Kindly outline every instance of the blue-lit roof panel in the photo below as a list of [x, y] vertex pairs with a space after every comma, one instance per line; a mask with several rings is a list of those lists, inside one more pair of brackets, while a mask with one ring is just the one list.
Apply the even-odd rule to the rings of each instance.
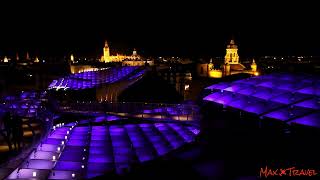
[[308, 108], [316, 110], [320, 110], [320, 97], [316, 97], [316, 98], [309, 99], [295, 104], [295, 106], [304, 107], [304, 108]]
[[309, 126], [316, 127], [320, 128], [320, 112], [316, 112], [318, 113], [313, 113], [296, 119], [290, 122], [293, 123], [299, 124], [301, 125], [305, 125]]
[[[174, 121], [170, 122], [151, 123], [141, 123], [125, 124], [119, 125], [115, 124], [96, 126], [92, 126], [88, 124], [85, 127], [75, 122], [75, 126], [66, 126], [58, 127], [41, 142], [48, 142], [37, 146], [37, 150], [33, 150], [30, 156], [25, 159], [17, 168], [10, 170], [9, 179], [47, 179], [51, 172], [50, 179], [85, 179], [103, 175], [107, 173], [114, 173], [121, 174], [124, 167], [129, 169], [133, 166], [143, 162], [152, 160], [162, 156], [174, 150], [194, 141], [200, 130], [198, 126], [183, 124]], [[59, 143], [46, 140], [49, 139], [56, 139], [56, 134], [62, 134], [64, 138], [58, 139]], [[95, 140], [88, 140], [98, 136], [105, 137], [109, 137], [113, 140], [107, 140], [110, 138], [99, 138]], [[69, 129], [68, 134], [64, 129]], [[24, 170], [30, 170], [25, 173]], [[48, 170], [43, 173], [42, 170]], [[76, 138], [77, 136], [82, 138]]]
[[261, 102], [252, 103], [246, 107], [243, 108], [243, 110], [248, 112], [253, 113], [258, 115], [263, 114], [267, 112], [269, 112], [275, 109], [279, 108], [283, 106], [284, 105], [279, 103], [273, 102], [265, 102], [259, 101]]
[[307, 87], [306, 87], [299, 90], [297, 90], [297, 92], [305, 94], [316, 95], [316, 96], [320, 96], [320, 85], [318, 86], [319, 85], [315, 85]]
[[250, 88], [251, 86], [247, 84], [232, 84], [232, 85], [224, 89], [225, 91], [236, 92], [242, 89]]
[[275, 88], [270, 88], [257, 86], [254, 94], [251, 94], [251, 96], [262, 99], [267, 100], [276, 96], [278, 96], [282, 94], [286, 93], [289, 91], [274, 89]]
[[298, 107], [292, 107], [294, 108], [288, 107], [284, 107], [286, 108], [281, 108], [271, 112], [263, 116], [267, 117], [284, 121], [290, 120], [296, 118], [300, 116], [303, 116], [307, 114], [312, 112], [312, 110], [306, 108]]
[[284, 93], [286, 94], [282, 94], [274, 97], [270, 99], [270, 101], [286, 104], [290, 104], [301, 101], [302, 100], [304, 100], [312, 98], [312, 96], [304, 94], [298, 93]]
[[206, 89], [215, 90], [213, 89], [219, 90], [224, 89], [228, 87], [229, 87], [230, 83], [226, 82], [224, 82], [220, 83], [214, 84], [206, 88]]
[[310, 114], [320, 110], [320, 82], [319, 77], [301, 73], [292, 74], [288, 73], [275, 73], [271, 74], [243, 79], [232, 82], [215, 84], [214, 87], [219, 87], [221, 91], [210, 94], [203, 99], [206, 101], [210, 101], [259, 115], [283, 121], [290, 121], [299, 118], [309, 118], [308, 114]]
[[[116, 82], [126, 77], [130, 78], [137, 77], [141, 76], [145, 71], [140, 71], [136, 73], [132, 74], [132, 73], [138, 69], [138, 67], [130, 66], [126, 67], [116, 67], [107, 69], [103, 68], [103, 69], [72, 74], [68, 76], [51, 81], [53, 82], [49, 85], [48, 89], [53, 89], [57, 90], [61, 89], [68, 90], [66, 89], [76, 90], [92, 88], [102, 84], [108, 84]], [[128, 75], [133, 75], [131, 76]]]

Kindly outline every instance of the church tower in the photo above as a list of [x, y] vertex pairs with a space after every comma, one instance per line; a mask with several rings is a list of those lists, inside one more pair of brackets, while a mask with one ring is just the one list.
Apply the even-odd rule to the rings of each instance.
[[137, 50], [134, 48], [132, 56], [137, 56], [138, 54], [137, 55]]
[[208, 67], [207, 66], [208, 70], [207, 68], [208, 73], [208, 77], [210, 75], [210, 71], [214, 70], [214, 65], [212, 61], [212, 57], [210, 60], [210, 63], [207, 65]]
[[232, 39], [229, 44], [228, 46], [227, 44], [225, 59], [225, 64], [239, 64], [238, 48], [233, 39]]
[[70, 56], [70, 59], [71, 63], [74, 63], [74, 57], [72, 53]]
[[256, 65], [254, 58], [251, 65], [251, 68], [254, 73], [255, 72], [257, 71], [257, 63]]
[[102, 61], [106, 62], [110, 62], [110, 51], [109, 46], [107, 41], [105, 41], [105, 45], [103, 49], [103, 57]]

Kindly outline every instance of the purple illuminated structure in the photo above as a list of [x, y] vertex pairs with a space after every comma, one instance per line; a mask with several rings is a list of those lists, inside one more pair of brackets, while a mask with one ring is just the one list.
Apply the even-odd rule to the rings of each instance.
[[22, 91], [19, 95], [13, 96], [7, 96], [0, 100], [0, 109], [7, 111], [9, 111], [19, 116], [24, 117], [35, 117], [39, 111], [41, 111], [42, 106], [41, 102], [46, 99], [45, 98], [46, 92], [38, 93], [39, 92], [29, 91]]
[[[57, 90], [61, 89], [65, 90], [69, 89], [74, 90], [78, 90], [92, 88], [96, 87], [103, 84], [107, 84], [116, 82], [126, 77], [127, 77], [136, 70], [139, 68], [137, 67], [130, 66], [126, 67], [122, 67], [110, 68], [106, 70], [91, 71], [73, 74], [53, 81], [49, 86], [48, 89], [52, 89]], [[145, 72], [143, 71], [139, 71], [139, 72], [130, 77], [129, 78], [142, 76], [141, 75]]]
[[165, 107], [152, 108], [148, 109], [144, 109], [143, 112], [145, 114], [159, 114], [166, 115], [164, 114], [173, 115], [183, 115], [192, 114], [192, 112], [194, 107], [183, 104], [179, 104], [177, 105], [168, 105]]
[[[28, 179], [75, 179], [92, 178], [110, 172], [121, 174], [135, 164], [152, 160], [184, 145], [194, 141], [199, 132], [199, 128], [195, 126], [185, 124], [180, 122], [162, 123], [157, 123], [153, 122], [147, 123], [123, 124], [112, 124], [92, 126], [75, 122], [64, 125], [57, 126], [41, 143], [19, 167], [11, 172], [7, 179], [15, 179], [19, 178]], [[110, 118], [100, 117], [94, 119], [94, 121], [103, 122], [103, 120], [115, 120], [115, 116], [110, 116]]]
[[319, 77], [303, 74], [274, 73], [262, 76], [253, 77], [232, 82], [224, 83], [226, 82], [215, 84], [206, 88], [206, 89], [211, 90], [211, 94], [205, 97], [204, 100], [214, 102], [225, 106], [226, 107], [231, 107], [255, 114], [261, 117], [266, 117], [287, 122], [292, 122], [305, 125], [319, 127], [320, 121], [318, 113], [320, 109], [320, 82]]

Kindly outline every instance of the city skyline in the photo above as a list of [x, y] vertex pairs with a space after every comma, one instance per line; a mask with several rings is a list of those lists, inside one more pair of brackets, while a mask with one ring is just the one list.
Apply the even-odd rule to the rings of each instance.
[[[111, 41], [107, 41], [114, 47], [111, 51], [112, 54], [122, 53], [125, 54], [131, 54], [133, 49], [137, 49], [141, 55], [148, 56], [168, 56], [191, 57], [197, 58], [210, 57], [223, 57], [225, 53], [225, 46], [233, 37], [236, 42], [241, 47], [239, 51], [240, 56], [245, 58], [267, 56], [320, 56], [319, 47], [313, 47], [305, 49], [305, 48], [297, 50], [297, 47], [277, 48], [273, 47], [268, 49], [264, 46], [256, 47], [253, 45], [247, 44], [253, 40], [248, 38], [248, 41], [242, 37], [233, 34], [229, 35], [224, 34], [225, 39], [218, 37], [216, 41], [212, 45], [208, 42], [206, 47], [199, 45], [198, 47], [192, 46], [187, 46], [181, 42], [165, 42], [161, 41], [162, 44], [168, 43], [168, 46], [162, 46], [158, 44], [157, 45], [146, 43], [146, 39], [139, 42], [129, 38], [126, 40], [122, 38], [110, 37]], [[84, 44], [79, 44], [79, 40], [72, 42], [65, 41], [64, 45], [60, 46], [56, 45], [49, 45], [45, 43], [33, 44], [35, 42], [18, 42], [10, 46], [0, 48], [0, 56], [16, 56], [18, 52], [20, 57], [25, 57], [27, 53], [31, 54], [31, 57], [41, 56], [50, 57], [68, 57], [72, 54], [79, 57], [89, 57], [100, 58], [103, 53], [102, 48], [106, 38], [98, 39], [86, 40]], [[69, 43], [69, 47], [65, 45]], [[145, 44], [149, 44], [149, 46], [143, 45]]]

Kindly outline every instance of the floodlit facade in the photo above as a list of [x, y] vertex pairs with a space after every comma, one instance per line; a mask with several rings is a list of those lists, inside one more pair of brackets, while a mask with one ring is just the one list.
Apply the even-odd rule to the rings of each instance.
[[107, 41], [105, 41], [105, 45], [103, 49], [103, 55], [100, 60], [102, 62], [108, 63], [111, 62], [122, 62], [124, 60], [136, 60], [140, 59], [140, 57], [137, 53], [136, 49], [134, 49], [132, 55], [125, 55], [119, 54], [115, 55], [111, 55], [110, 50], [110, 48]]
[[217, 68], [211, 58], [210, 63], [199, 63], [197, 69], [199, 76], [214, 78], [221, 78], [225, 76], [234, 75], [232, 74], [246, 73], [254, 75], [259, 75], [258, 71], [258, 67], [254, 60], [252, 61], [251, 68], [247, 68], [242, 64], [240, 63], [239, 59], [238, 50], [238, 46], [236, 45], [234, 40], [232, 39], [228, 45], [227, 46], [226, 50], [226, 54], [224, 58], [224, 63], [223, 65], [219, 64]]
[[229, 44], [228, 46], [227, 44], [225, 59], [225, 64], [239, 64], [239, 63], [238, 46], [236, 45], [234, 40], [232, 39]]

